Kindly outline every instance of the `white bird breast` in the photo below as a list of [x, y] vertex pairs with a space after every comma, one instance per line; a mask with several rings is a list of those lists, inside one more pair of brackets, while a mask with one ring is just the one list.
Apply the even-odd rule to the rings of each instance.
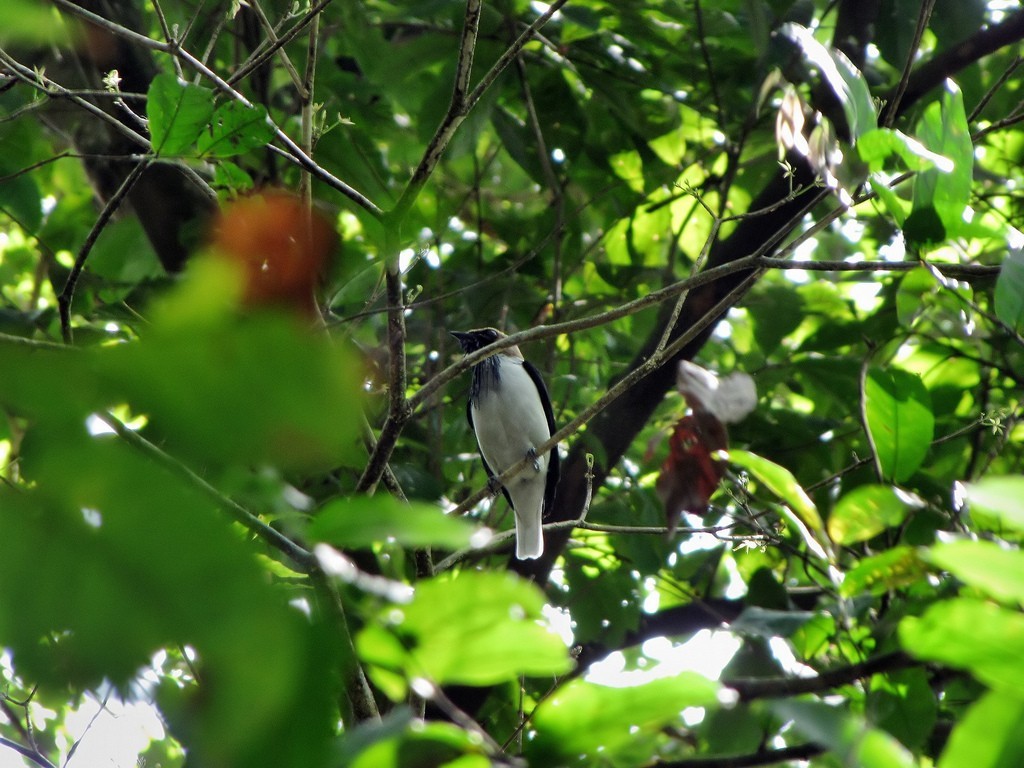
[[[488, 465], [495, 474], [500, 474], [523, 458], [530, 449], [538, 446], [551, 437], [539, 391], [520, 360], [503, 356], [500, 360], [499, 386], [486, 388], [473, 402], [473, 424], [480, 450]], [[509, 483], [527, 482], [538, 476], [529, 466]], [[547, 466], [547, 454], [537, 457], [542, 474]]]

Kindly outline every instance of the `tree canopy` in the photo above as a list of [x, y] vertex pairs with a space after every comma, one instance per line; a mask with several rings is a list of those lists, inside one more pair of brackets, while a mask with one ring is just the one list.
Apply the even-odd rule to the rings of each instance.
[[[0, 757], [40, 766], [72, 765], [98, 732], [71, 724], [86, 702], [148, 703], [160, 717], [137, 758], [161, 766], [744, 766], [782, 764], [991, 768], [1024, 764], [1024, 431], [1021, 395], [1024, 382], [1024, 122], [1020, 4], [979, 0], [721, 0], [496, 2], [3, 0], [0, 20]], [[471, 365], [512, 343], [542, 371], [553, 400], [563, 472], [539, 560], [515, 560], [509, 506], [487, 481], [465, 413]], [[757, 387], [753, 411], [730, 419], [708, 400], [730, 374]], [[492, 325], [510, 335], [466, 357], [448, 332]], [[699, 393], [679, 370], [685, 360], [718, 375]]]

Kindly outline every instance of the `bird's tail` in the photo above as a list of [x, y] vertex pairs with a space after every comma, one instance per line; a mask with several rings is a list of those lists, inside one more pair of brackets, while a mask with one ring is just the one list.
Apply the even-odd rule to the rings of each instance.
[[539, 558], [543, 552], [544, 544], [540, 510], [533, 512], [528, 512], [522, 516], [517, 510], [515, 515], [516, 533], [516, 557], [521, 560]]

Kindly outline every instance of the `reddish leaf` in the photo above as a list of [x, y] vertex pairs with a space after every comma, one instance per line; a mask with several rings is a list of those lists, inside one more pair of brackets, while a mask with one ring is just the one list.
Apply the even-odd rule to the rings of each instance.
[[683, 417], [676, 425], [669, 442], [669, 454], [662, 467], [655, 489], [664, 504], [670, 536], [683, 513], [700, 514], [706, 513], [710, 498], [717, 488], [725, 468], [721, 461], [712, 457], [714, 453], [727, 447], [727, 433], [722, 423], [708, 412], [696, 409], [692, 414]]

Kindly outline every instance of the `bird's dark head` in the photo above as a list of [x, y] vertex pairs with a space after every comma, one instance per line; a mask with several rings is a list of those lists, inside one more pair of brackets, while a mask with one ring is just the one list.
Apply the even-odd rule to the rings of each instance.
[[484, 328], [463, 332], [451, 331], [451, 335], [457, 339], [464, 353], [469, 354], [488, 345], [493, 343], [499, 339], [505, 337], [505, 334], [493, 328]]

